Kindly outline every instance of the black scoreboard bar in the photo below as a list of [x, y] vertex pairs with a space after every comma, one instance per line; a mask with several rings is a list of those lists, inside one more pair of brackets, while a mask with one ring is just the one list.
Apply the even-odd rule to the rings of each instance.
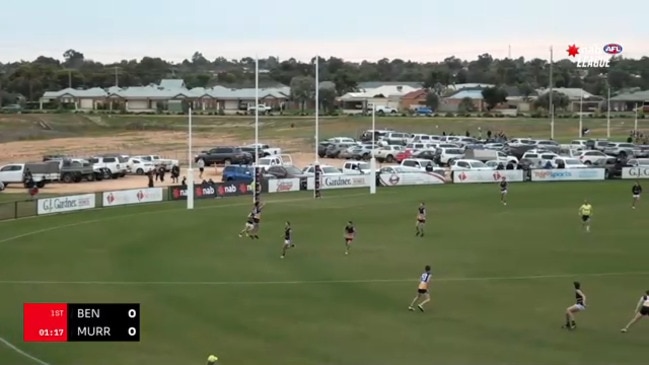
[[70, 303], [67, 308], [68, 312], [67, 324], [68, 332], [68, 342], [136, 342], [140, 341], [140, 304], [80, 304]]

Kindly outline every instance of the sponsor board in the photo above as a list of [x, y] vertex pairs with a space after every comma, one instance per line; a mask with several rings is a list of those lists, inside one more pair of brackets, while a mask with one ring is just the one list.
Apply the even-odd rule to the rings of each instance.
[[296, 191], [300, 191], [300, 178], [289, 178], [287, 179], [272, 179], [268, 180], [268, 192], [271, 193], [292, 192]]
[[491, 183], [502, 180], [504, 176], [508, 182], [524, 182], [524, 175], [523, 170], [481, 170], [477, 171], [473, 171], [457, 171], [453, 172], [453, 183]]
[[446, 180], [445, 176], [434, 172], [418, 171], [398, 171], [392, 168], [390, 169], [385, 169], [378, 173], [378, 181], [381, 186], [395, 186], [418, 185], [423, 185], [444, 184]]
[[42, 199], [38, 199], [37, 204], [37, 214], [40, 215], [69, 212], [88, 209], [92, 209], [96, 207], [96, 198], [95, 194], [85, 194], [83, 195], [79, 195]]
[[[217, 198], [217, 188], [214, 184], [207, 183], [203, 184], [194, 184], [194, 199], [200, 199]], [[186, 200], [188, 187], [178, 186], [169, 186], [169, 200]]]
[[[337, 189], [352, 188], [369, 187], [371, 179], [371, 175], [368, 174], [364, 175], [346, 175], [324, 176], [321, 179], [321, 189]], [[307, 190], [313, 190], [315, 183], [315, 179], [311, 177], [307, 182]]]
[[640, 166], [636, 167], [623, 167], [621, 177], [623, 179], [649, 179], [649, 166]]
[[163, 188], [145, 188], [143, 189], [136, 189], [105, 192], [103, 192], [103, 207], [137, 204], [144, 203], [159, 202], [163, 201]]
[[574, 169], [534, 169], [530, 171], [531, 181], [535, 182], [570, 181], [594, 181], [605, 180], [605, 168], [576, 168]]
[[252, 183], [245, 181], [230, 181], [232, 182], [217, 183], [216, 185], [217, 197], [226, 197], [246, 195], [252, 195], [254, 190]]

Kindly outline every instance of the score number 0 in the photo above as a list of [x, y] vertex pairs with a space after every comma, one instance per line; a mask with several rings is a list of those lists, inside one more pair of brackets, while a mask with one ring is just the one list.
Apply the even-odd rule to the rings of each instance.
[[[129, 309], [128, 313], [128, 317], [131, 319], [133, 319], [137, 317], [137, 311], [134, 309]], [[134, 327], [129, 327], [128, 330], [128, 335], [131, 336], [136, 336], [137, 332], [137, 329]]]

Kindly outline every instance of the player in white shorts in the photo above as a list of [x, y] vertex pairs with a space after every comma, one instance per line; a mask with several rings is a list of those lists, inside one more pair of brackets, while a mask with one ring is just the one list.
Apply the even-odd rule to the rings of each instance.
[[621, 332], [626, 333], [631, 326], [643, 317], [649, 317], [649, 290], [647, 290], [644, 295], [640, 299], [636, 307], [636, 313], [634, 317], [627, 325], [627, 326], [622, 329]]

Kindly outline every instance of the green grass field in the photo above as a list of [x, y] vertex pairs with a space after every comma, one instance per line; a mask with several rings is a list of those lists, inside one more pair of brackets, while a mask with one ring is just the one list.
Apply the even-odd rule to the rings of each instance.
[[[0, 223], [0, 324], [0, 337], [50, 365], [179, 365], [202, 364], [211, 352], [219, 356], [223, 364], [380, 365], [407, 364], [639, 364], [645, 355], [649, 324], [642, 321], [627, 334], [618, 332], [630, 318], [639, 297], [648, 287], [646, 224], [649, 206], [630, 210], [630, 182], [583, 183], [511, 184], [509, 207], [499, 205], [497, 187], [490, 184], [381, 189], [372, 197], [364, 190], [326, 191], [323, 200], [313, 201], [307, 193], [268, 195], [259, 242], [236, 237], [251, 203], [248, 198], [197, 202], [197, 210], [185, 211], [183, 202], [116, 208]], [[140, 343], [83, 343], [43, 344], [22, 342], [22, 304], [26, 302], [136, 302], [142, 303], [142, 339]], [[406, 310], [415, 293], [418, 278], [425, 264], [433, 265], [432, 301], [425, 314]], [[578, 316], [578, 331], [562, 331], [564, 309], [574, 302], [572, 280], [581, 280], [590, 307]], [[428, 203], [430, 220], [424, 240], [414, 237], [415, 209], [422, 199]], [[283, 260], [279, 260], [284, 220], [293, 222], [297, 247]], [[359, 233], [351, 256], [344, 256], [341, 228], [348, 219], [355, 221]], [[594, 205], [593, 232], [582, 232], [577, 209], [586, 196]], [[37, 364], [0, 343], [0, 364]]]
[[[71, 114], [27, 114], [23, 115], [0, 115], [0, 141], [50, 139], [66, 137], [114, 135], [121, 133], [142, 133], [159, 131], [168, 132], [184, 132], [187, 128], [187, 116], [137, 115], [93, 115]], [[415, 133], [443, 134], [441, 132], [463, 134], [467, 131], [477, 136], [480, 128], [485, 136], [487, 130], [497, 131], [501, 130], [511, 137], [523, 137], [550, 138], [550, 124], [548, 118], [492, 118], [478, 117], [458, 118], [436, 117], [432, 118], [400, 117], [376, 117], [376, 128], [389, 128]], [[308, 144], [313, 144], [314, 128], [314, 116], [261, 116], [259, 126], [261, 139], [275, 141], [288, 138]], [[217, 139], [224, 136], [237, 137], [250, 142], [254, 137], [254, 116], [205, 116], [198, 115], [193, 118], [194, 132], [198, 135], [213, 135]], [[342, 135], [349, 136], [357, 136], [364, 131], [371, 128], [371, 118], [360, 116], [320, 117], [320, 137], [325, 138]], [[555, 139], [562, 141], [569, 141], [579, 136], [579, 118], [567, 117], [555, 119]], [[610, 122], [611, 138], [623, 140], [634, 127], [633, 116], [613, 115]], [[603, 118], [583, 118], [583, 126], [591, 130], [589, 137], [602, 138], [607, 136], [607, 120]], [[638, 119], [638, 130], [646, 130], [649, 122], [646, 118]], [[51, 130], [43, 130], [42, 125], [44, 121]]]

